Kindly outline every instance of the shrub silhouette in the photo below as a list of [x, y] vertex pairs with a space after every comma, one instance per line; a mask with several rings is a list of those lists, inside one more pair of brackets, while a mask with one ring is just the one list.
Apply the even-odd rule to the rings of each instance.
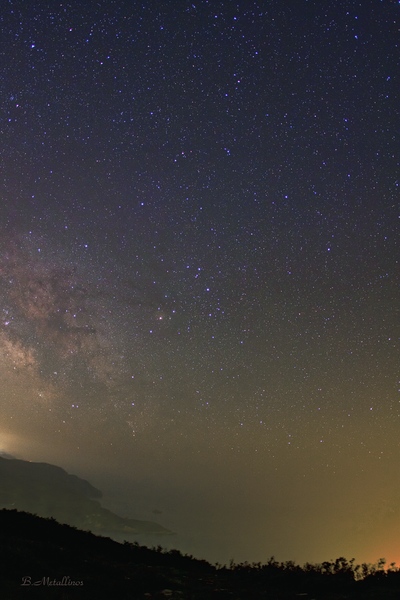
[[[160, 546], [151, 549], [131, 542], [120, 543], [68, 525], [62, 525], [52, 518], [44, 518], [24, 512], [4, 509], [0, 511], [0, 582], [1, 598], [12, 600], [19, 598], [44, 598], [82, 598], [89, 600], [107, 597], [115, 597], [122, 600], [148, 597], [199, 600], [210, 598], [250, 599], [290, 600], [303, 593], [309, 598], [336, 600], [344, 598], [357, 600], [398, 600], [400, 589], [400, 573], [393, 563], [386, 571], [384, 558], [375, 564], [356, 565], [354, 559], [348, 560], [343, 557], [318, 564], [307, 563], [302, 567], [291, 561], [280, 563], [272, 556], [266, 564], [245, 562], [236, 565], [232, 560], [229, 566], [213, 565], [204, 560], [198, 560], [177, 550], [166, 551]], [[63, 578], [70, 577], [69, 581], [82, 582], [81, 586], [66, 585], [62, 586], [50, 585], [52, 581], [62, 582]], [[40, 582], [38, 586], [30, 586], [29, 592], [21, 586], [23, 577], [31, 577], [30, 582]]]

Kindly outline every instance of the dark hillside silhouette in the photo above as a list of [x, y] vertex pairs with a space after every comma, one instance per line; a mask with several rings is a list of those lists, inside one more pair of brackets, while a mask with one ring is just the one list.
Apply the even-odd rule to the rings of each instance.
[[375, 565], [357, 565], [343, 558], [315, 565], [310, 564], [300, 567], [292, 562], [280, 563], [271, 558], [267, 564], [231, 564], [229, 568], [194, 559], [175, 550], [163, 551], [161, 547], [153, 549], [126, 542], [122, 544], [103, 537], [27, 513], [3, 509], [0, 513], [0, 583], [1, 597], [10, 600], [24, 598], [82, 598], [89, 600], [104, 598], [117, 598], [123, 600], [171, 598], [185, 600], [221, 599], [244, 600], [294, 600], [298, 598], [325, 600], [398, 600], [400, 593], [400, 572], [395, 568], [385, 572], [382, 560]]

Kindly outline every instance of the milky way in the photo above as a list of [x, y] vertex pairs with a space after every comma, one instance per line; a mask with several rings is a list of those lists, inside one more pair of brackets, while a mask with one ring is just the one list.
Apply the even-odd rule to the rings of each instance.
[[[253, 2], [147, 3], [102, 1], [81, 6], [10, 2], [3, 16], [2, 125], [0, 247], [0, 347], [2, 450], [25, 458], [57, 463], [86, 477], [114, 474], [127, 484], [145, 480], [151, 502], [173, 504], [174, 493], [205, 523], [222, 523], [226, 537], [244, 520], [235, 547], [243, 560], [264, 560], [274, 553], [283, 559], [320, 560], [339, 554], [374, 560], [376, 552], [397, 560], [394, 535], [400, 516], [396, 505], [400, 490], [392, 478], [398, 462], [399, 390], [399, 345], [398, 58], [398, 10], [393, 2], [270, 2], [266, 7]], [[379, 505], [382, 509], [379, 528], [370, 522]], [[218, 540], [213, 557], [220, 557]]]

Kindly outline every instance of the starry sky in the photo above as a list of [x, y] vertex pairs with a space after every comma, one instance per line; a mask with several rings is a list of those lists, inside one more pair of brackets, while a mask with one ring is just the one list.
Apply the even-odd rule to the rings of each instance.
[[399, 332], [399, 5], [395, 0], [274, 0], [266, 1], [102, 0], [84, 2], [9, 0], [1, 13], [0, 280], [0, 450], [19, 458], [56, 464], [102, 488], [106, 505], [127, 516], [157, 520], [178, 533], [170, 545], [212, 561], [276, 559], [319, 562], [340, 556], [371, 562], [382, 556], [400, 564], [400, 484], [398, 476], [400, 411]]

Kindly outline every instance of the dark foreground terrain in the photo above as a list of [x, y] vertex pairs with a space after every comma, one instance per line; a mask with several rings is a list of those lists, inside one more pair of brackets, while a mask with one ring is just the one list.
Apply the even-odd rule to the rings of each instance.
[[272, 559], [266, 564], [214, 566], [203, 560], [197, 560], [176, 550], [164, 551], [160, 548], [152, 549], [127, 542], [120, 544], [108, 538], [103, 537], [24, 512], [2, 509], [0, 513], [0, 596], [2, 600], [10, 600], [19, 598], [98, 599], [192, 599], [294, 600], [302, 598], [320, 600], [359, 599], [400, 600], [400, 571], [393, 569], [383, 570], [384, 560], [375, 565], [357, 565], [342, 558], [317, 565], [310, 564], [300, 567], [291, 562], [279, 563]]

